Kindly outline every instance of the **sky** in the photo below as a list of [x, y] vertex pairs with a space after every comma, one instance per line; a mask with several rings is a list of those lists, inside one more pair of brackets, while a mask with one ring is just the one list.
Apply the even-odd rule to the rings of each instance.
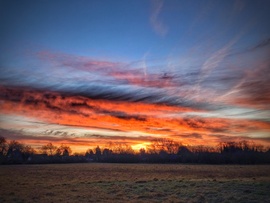
[[57, 0], [0, 0], [0, 135], [10, 140], [14, 139], [37, 148], [50, 142], [56, 145], [65, 144], [71, 146], [73, 152], [84, 152], [89, 148], [97, 146], [106, 147], [110, 142], [130, 145], [135, 149], [146, 148], [155, 138], [168, 138], [189, 146], [203, 145], [208, 146], [216, 146], [221, 142], [246, 140], [261, 145], [270, 146], [270, 23], [270, 2], [266, 0], [255, 1], [251, 0], [191, 0], [187, 1], [173, 0], [133, 0], [129, 1], [121, 0]]

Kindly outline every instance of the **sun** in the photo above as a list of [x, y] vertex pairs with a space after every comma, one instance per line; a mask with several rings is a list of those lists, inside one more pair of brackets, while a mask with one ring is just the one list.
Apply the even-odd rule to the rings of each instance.
[[143, 148], [146, 149], [147, 149], [147, 148], [150, 144], [150, 142], [142, 142], [144, 143], [135, 144], [131, 145], [132, 149], [136, 152], [140, 152], [138, 151]]

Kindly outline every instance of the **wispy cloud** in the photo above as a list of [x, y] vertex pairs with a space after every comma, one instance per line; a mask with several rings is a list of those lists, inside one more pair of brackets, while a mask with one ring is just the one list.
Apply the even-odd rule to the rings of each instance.
[[[248, 102], [253, 106], [257, 105], [261, 108], [270, 109], [266, 106], [268, 99], [268, 86], [267, 82], [268, 78], [269, 60], [261, 58], [254, 60], [252, 66], [257, 67], [256, 72], [240, 66], [236, 67], [230, 64], [232, 53], [231, 48], [239, 38], [240, 35], [230, 41], [221, 48], [210, 55], [208, 52], [209, 58], [200, 64], [196, 64], [196, 68], [182, 67], [184, 64], [174, 64], [174, 70], [170, 72], [166, 71], [167, 66], [156, 67], [148, 60], [146, 72], [146, 59], [135, 63], [117, 62], [106, 60], [97, 60], [90, 58], [62, 53], [58, 53], [47, 51], [37, 52], [38, 59], [49, 68], [42, 68], [32, 72], [23, 74], [14, 72], [12, 73], [3, 72], [1, 84], [5, 86], [20, 86], [31, 87], [59, 92], [63, 94], [83, 96], [92, 99], [100, 99], [123, 102], [141, 102], [151, 104], [160, 104], [172, 106], [187, 107], [204, 110], [215, 110], [225, 108], [229, 106], [237, 104], [238, 107], [241, 103], [246, 107]], [[266, 42], [262, 42], [254, 47], [268, 47]], [[261, 102], [253, 102], [256, 100]]]
[[153, 0], [151, 1], [152, 5], [152, 9], [150, 17], [150, 21], [151, 25], [155, 32], [161, 36], [165, 36], [168, 32], [168, 27], [164, 24], [160, 18], [160, 14], [162, 10], [164, 2], [162, 1], [164, 0]]
[[260, 49], [266, 47], [270, 45], [270, 38], [266, 39], [265, 39], [260, 42], [256, 45], [252, 47], [251, 47], [246, 51], [254, 51], [258, 49]]
[[[265, 112], [264, 119], [270, 110], [269, 104], [270, 98], [267, 90], [270, 88], [268, 84], [269, 60], [264, 58], [258, 58], [252, 62], [256, 69], [230, 66], [231, 57], [234, 57], [232, 49], [238, 38], [234, 38], [222, 47], [211, 53], [207, 53], [208, 59], [192, 68], [186, 67], [181, 64], [171, 64], [174, 68], [168, 72], [167, 66], [159, 65], [146, 60], [146, 55], [141, 61], [131, 62], [118, 62], [107, 60], [97, 60], [92, 58], [47, 51], [38, 52], [36, 56], [46, 67], [23, 75], [12, 72], [3, 74], [0, 89], [0, 114], [7, 115], [14, 114], [34, 118], [50, 125], [58, 125], [67, 128], [87, 129], [89, 133], [79, 129], [80, 133], [75, 134], [69, 129], [55, 129], [51, 127], [40, 127], [44, 130], [37, 136], [37, 142], [54, 141], [58, 143], [63, 142], [74, 143], [81, 146], [84, 140], [93, 145], [110, 141], [138, 144], [142, 142], [146, 143], [154, 137], [166, 137], [193, 145], [209, 143], [209, 145], [215, 145], [220, 141], [241, 139], [241, 137], [259, 142], [268, 142], [263, 135], [270, 132], [269, 120], [263, 119], [256, 113], [258, 109]], [[21, 131], [22, 137], [34, 143], [34, 135]], [[263, 42], [253, 47], [257, 51], [268, 47], [268, 42]], [[251, 112], [243, 117], [237, 116], [237, 112]], [[246, 56], [252, 52], [245, 52]]]
[[246, 75], [242, 80], [237, 87], [238, 93], [235, 100], [240, 104], [248, 105], [256, 107], [260, 109], [270, 109], [270, 94], [269, 90], [270, 86], [269, 83], [270, 77], [269, 73], [270, 69], [270, 60], [269, 60], [262, 62], [259, 66], [250, 71], [248, 71]]
[[[138, 138], [140, 140], [149, 141], [149, 137], [155, 137], [164, 136], [170, 138], [195, 144], [200, 144], [209, 138], [212, 134], [221, 133], [229, 137], [235, 136], [250, 135], [255, 132], [259, 131], [270, 132], [270, 123], [257, 120], [234, 119], [224, 118], [203, 117], [191, 114], [188, 116], [184, 113], [200, 111], [192, 108], [177, 106], [169, 106], [162, 104], [149, 104], [141, 102], [120, 101], [101, 99], [93, 99], [80, 95], [69, 95], [65, 93], [43, 90], [27, 89], [15, 87], [1, 87], [1, 98], [2, 102], [0, 105], [2, 115], [15, 114], [35, 118], [51, 125], [55, 125], [89, 129], [89, 131], [95, 130], [95, 133], [90, 133], [68, 134], [71, 130], [51, 129], [45, 126], [40, 138], [47, 137], [57, 137], [61, 140], [75, 139], [79, 140], [87, 135], [86, 137], [93, 140], [103, 142], [108, 141], [110, 136], [106, 135], [105, 131], [113, 133], [112, 140], [126, 140], [126, 142], [132, 142]], [[207, 115], [207, 112], [201, 111], [202, 115]], [[193, 135], [189, 135], [192, 131]]]

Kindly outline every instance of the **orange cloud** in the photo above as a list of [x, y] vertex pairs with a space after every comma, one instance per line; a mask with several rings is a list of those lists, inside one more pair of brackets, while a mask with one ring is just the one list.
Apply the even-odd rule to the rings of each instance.
[[[32, 143], [36, 140], [40, 143], [50, 139], [57, 143], [65, 143], [74, 146], [81, 146], [81, 149], [91, 146], [104, 145], [112, 140], [138, 146], [142, 143], [149, 142], [156, 137], [167, 137], [181, 142], [188, 145], [196, 145], [200, 144], [216, 146], [218, 142], [228, 139], [239, 139], [242, 135], [247, 139], [255, 139], [244, 135], [259, 131], [270, 132], [270, 126], [269, 122], [254, 120], [203, 117], [192, 115], [186, 115], [192, 112], [208, 113], [203, 111], [185, 107], [170, 106], [158, 104], [149, 104], [137, 102], [132, 102], [101, 100], [90, 99], [85, 97], [61, 94], [56, 92], [41, 91], [1, 87], [2, 97], [1, 95], [0, 111], [3, 115], [12, 114], [22, 115], [39, 119], [47, 123], [65, 126], [73, 126], [88, 129], [107, 129], [116, 133], [111, 136], [107, 136], [102, 133], [99, 135], [82, 136], [70, 137], [63, 138], [57, 134], [58, 138], [44, 137], [35, 138], [34, 136], [25, 139]], [[125, 136], [123, 135], [117, 136], [117, 132], [124, 132]], [[45, 126], [44, 131], [47, 130]]]

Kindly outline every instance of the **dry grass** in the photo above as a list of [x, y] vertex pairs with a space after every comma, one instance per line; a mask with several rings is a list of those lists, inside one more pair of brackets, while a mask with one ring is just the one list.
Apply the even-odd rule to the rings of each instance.
[[228, 165], [224, 166], [202, 165], [179, 165], [175, 164], [169, 165], [147, 164], [98, 164], [93, 163], [89, 164], [37, 165], [26, 165], [0, 166], [0, 202], [108, 202], [214, 202], [270, 202], [270, 166], [234, 166]]

